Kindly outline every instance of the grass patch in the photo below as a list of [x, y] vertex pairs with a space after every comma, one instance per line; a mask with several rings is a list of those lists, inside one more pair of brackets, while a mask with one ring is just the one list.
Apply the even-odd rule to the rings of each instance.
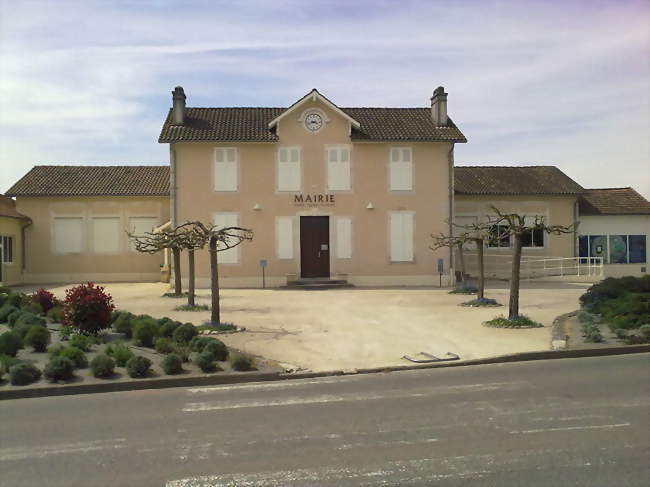
[[471, 286], [464, 286], [462, 287], [456, 288], [448, 292], [450, 293], [447, 294], [457, 294], [468, 295], [477, 294], [478, 290], [478, 288]]
[[163, 293], [161, 297], [170, 298], [180, 298], [187, 297], [189, 293], [187, 292], [183, 292], [180, 294], [176, 294], [172, 292]]
[[484, 322], [484, 326], [499, 328], [535, 328], [544, 327], [541, 323], [535, 321], [524, 315], [520, 315], [516, 318], [511, 320], [506, 317], [502, 315], [491, 320]]
[[181, 305], [176, 307], [175, 306], [174, 310], [179, 311], [206, 311], [211, 309], [208, 305], [196, 305], [192, 306], [188, 305]]
[[460, 304], [461, 306], [470, 307], [497, 307], [503, 306], [494, 299], [489, 298], [485, 298], [479, 299], [477, 298]]
[[238, 331], [237, 326], [232, 323], [220, 323], [216, 324], [206, 323], [197, 327], [200, 332], [229, 332]]

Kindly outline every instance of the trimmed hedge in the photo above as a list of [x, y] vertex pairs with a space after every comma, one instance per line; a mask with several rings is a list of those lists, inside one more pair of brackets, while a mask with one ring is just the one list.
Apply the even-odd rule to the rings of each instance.
[[133, 322], [133, 338], [137, 345], [152, 348], [155, 340], [159, 334], [159, 327], [157, 321], [150, 317], [138, 317]]
[[183, 372], [182, 364], [183, 362], [180, 356], [174, 353], [170, 353], [170, 354], [166, 356], [162, 362], [162, 368], [164, 372], [168, 375], [174, 375]]
[[110, 377], [114, 375], [115, 362], [112, 358], [105, 354], [101, 354], [94, 357], [90, 364], [91, 371], [94, 377], [99, 378], [105, 378]]
[[51, 335], [49, 330], [46, 327], [38, 325], [32, 325], [26, 334], [25, 339], [25, 344], [29, 345], [33, 347], [34, 351], [42, 353], [46, 351], [51, 339]]
[[21, 362], [13, 366], [9, 369], [10, 381], [12, 385], [27, 385], [39, 380], [42, 374], [42, 372], [35, 366], [33, 364]]
[[198, 331], [194, 325], [190, 323], [185, 323], [174, 330], [172, 337], [175, 342], [183, 344], [189, 344], [194, 337], [198, 335]]
[[231, 355], [230, 363], [233, 369], [237, 371], [247, 371], [256, 370], [253, 359], [249, 356], [241, 353], [236, 353]]
[[47, 379], [53, 382], [63, 380], [69, 380], [73, 377], [75, 365], [72, 360], [63, 356], [55, 356], [50, 359], [50, 361], [45, 367], [44, 374]]
[[15, 357], [18, 351], [22, 348], [23, 344], [21, 337], [13, 331], [8, 331], [0, 335], [0, 355], [7, 355], [13, 357]]
[[210, 353], [214, 356], [217, 361], [224, 361], [228, 359], [229, 353], [228, 349], [224, 343], [219, 340], [215, 339], [210, 339], [210, 342], [206, 344], [203, 348], [203, 353]]
[[141, 378], [145, 377], [150, 374], [150, 369], [152, 362], [148, 358], [141, 356], [134, 356], [127, 362], [126, 366], [127, 372], [131, 378]]
[[108, 345], [105, 352], [114, 359], [117, 366], [122, 367], [126, 366], [129, 360], [134, 357], [133, 353], [126, 345], [122, 344]]

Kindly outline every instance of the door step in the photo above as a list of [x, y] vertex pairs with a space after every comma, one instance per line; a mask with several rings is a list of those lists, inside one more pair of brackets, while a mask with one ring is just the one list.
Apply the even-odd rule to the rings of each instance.
[[289, 282], [289, 283], [281, 288], [286, 289], [317, 290], [340, 289], [354, 288], [354, 286], [345, 280], [317, 279], [301, 279]]

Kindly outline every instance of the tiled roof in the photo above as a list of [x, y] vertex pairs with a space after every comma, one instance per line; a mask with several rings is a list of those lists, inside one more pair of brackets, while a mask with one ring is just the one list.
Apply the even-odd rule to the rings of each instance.
[[5, 193], [9, 196], [167, 196], [169, 192], [169, 166], [35, 166]]
[[630, 187], [624, 188], [614, 188], [586, 189], [586, 192], [579, 198], [579, 211], [581, 215], [650, 215], [650, 202]]
[[[186, 117], [184, 126], [172, 126], [171, 121], [171, 109], [164, 123], [159, 139], [160, 143], [187, 141], [242, 141], [273, 142], [279, 140], [274, 130], [268, 128], [268, 124], [287, 108], [232, 107], [234, 108], [186, 108]], [[466, 142], [466, 138], [450, 119], [447, 127], [436, 127], [431, 118], [429, 108], [339, 108], [360, 123], [360, 128], [352, 130], [351, 139], [359, 141], [441, 141]]]
[[533, 195], [537, 194], [556, 195], [567, 195], [583, 193], [584, 189], [555, 166], [456, 166], [454, 170], [455, 178], [455, 193], [460, 195], [464, 194], [473, 195]]
[[6, 217], [26, 220], [30, 220], [30, 218], [18, 212], [15, 208], [15, 201], [10, 198], [0, 194], [0, 217]]

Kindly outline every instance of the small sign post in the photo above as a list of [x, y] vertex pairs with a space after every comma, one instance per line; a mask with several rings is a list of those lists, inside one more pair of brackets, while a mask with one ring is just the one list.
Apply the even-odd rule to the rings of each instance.
[[266, 259], [262, 259], [261, 261], [260, 259], [260, 266], [262, 270], [262, 284], [263, 290], [265, 287], [265, 268], [267, 267], [268, 263]]
[[442, 275], [444, 271], [444, 260], [441, 258], [440, 257], [437, 261], [437, 269], [439, 273], [439, 277], [440, 281], [439, 287], [442, 287]]

